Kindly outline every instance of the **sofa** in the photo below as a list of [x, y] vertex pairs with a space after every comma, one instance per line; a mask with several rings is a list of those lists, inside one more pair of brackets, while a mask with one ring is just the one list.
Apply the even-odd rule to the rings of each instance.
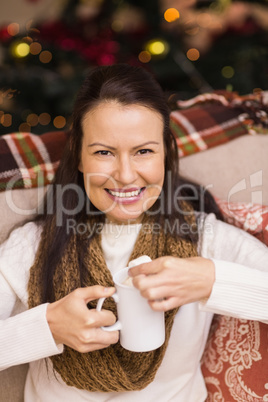
[[[187, 104], [177, 108], [171, 118], [180, 153], [180, 171], [183, 176], [208, 188], [215, 197], [226, 221], [240, 227], [268, 244], [268, 157], [268, 135], [253, 129], [254, 124], [249, 128], [249, 122], [237, 120], [242, 128], [239, 134], [224, 141], [221, 136], [217, 141], [205, 141], [195, 153], [184, 147], [185, 142], [181, 145], [182, 137], [177, 131], [182, 129], [179, 122], [180, 117], [185, 124], [185, 119], [190, 119], [186, 112], [190, 109], [193, 114], [198, 116], [198, 109], [212, 105], [211, 99], [205, 99], [201, 104], [197, 98], [191, 105]], [[268, 354], [267, 350], [268, 326], [260, 323], [225, 317], [215, 316], [202, 362], [202, 368], [209, 393], [208, 401], [268, 401]], [[18, 180], [8, 187], [12, 178], [5, 165], [5, 174], [0, 160], [0, 181], [2, 185], [0, 195], [1, 220], [0, 225], [0, 243], [5, 240], [13, 228], [36, 214], [40, 201], [56, 170], [63, 144], [66, 140], [66, 133], [56, 132], [48, 135], [51, 146], [51, 160], [41, 183], [36, 183], [30, 174], [29, 180]], [[26, 363], [0, 372], [0, 402], [23, 402], [23, 390], [28, 367]], [[9, 156], [0, 136], [0, 158], [7, 163]], [[196, 129], [197, 122], [192, 119], [193, 134], [202, 132], [202, 139], [206, 138], [206, 128]], [[230, 107], [222, 100], [221, 106], [225, 108]], [[58, 154], [53, 144], [58, 144]], [[240, 117], [241, 109], [235, 114]], [[189, 141], [197, 138], [192, 135]], [[11, 171], [16, 172], [13, 165]], [[221, 102], [216, 101], [216, 107]], [[177, 111], [181, 116], [176, 116]]]

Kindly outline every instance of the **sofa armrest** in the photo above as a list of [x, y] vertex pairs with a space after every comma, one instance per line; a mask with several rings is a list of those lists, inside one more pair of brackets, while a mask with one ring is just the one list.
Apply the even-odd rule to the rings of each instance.
[[182, 176], [208, 187], [212, 194], [219, 198], [233, 202], [251, 202], [266, 205], [268, 205], [268, 160], [267, 156], [268, 146], [268, 135], [246, 135], [224, 144], [180, 159], [180, 172]]

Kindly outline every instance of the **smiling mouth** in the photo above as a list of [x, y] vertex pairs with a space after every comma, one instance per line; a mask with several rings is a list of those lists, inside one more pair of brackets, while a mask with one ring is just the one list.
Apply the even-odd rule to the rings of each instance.
[[138, 197], [145, 188], [146, 187], [142, 187], [142, 188], [135, 190], [130, 191], [130, 189], [124, 190], [117, 190], [105, 189], [111, 196], [124, 199], [125, 198]]

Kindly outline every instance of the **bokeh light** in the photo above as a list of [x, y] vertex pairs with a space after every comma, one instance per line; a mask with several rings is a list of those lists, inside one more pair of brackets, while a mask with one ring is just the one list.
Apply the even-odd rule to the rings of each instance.
[[142, 63], [146, 63], [150, 62], [151, 58], [151, 54], [147, 51], [141, 51], [138, 56], [138, 58]]
[[39, 119], [37, 114], [32, 113], [28, 115], [26, 121], [30, 126], [35, 126], [39, 123]]
[[5, 127], [10, 127], [12, 124], [12, 115], [8, 113], [3, 113], [1, 117], [1, 124]]
[[225, 78], [231, 78], [233, 77], [235, 72], [233, 67], [229, 66], [224, 66], [221, 71], [222, 76]]
[[52, 60], [52, 53], [49, 51], [42, 51], [39, 56], [40, 63], [41, 62], [45, 64], [48, 63]]
[[19, 132], [31, 132], [31, 126], [27, 123], [23, 123], [21, 124], [20, 124], [19, 128]]
[[200, 56], [200, 52], [195, 48], [192, 48], [187, 51], [186, 55], [189, 60], [194, 61], [198, 60]]
[[33, 41], [32, 37], [28, 36], [26, 36], [22, 38], [22, 41], [29, 44], [30, 45]]
[[42, 47], [40, 43], [36, 42], [34, 42], [30, 44], [30, 53], [33, 55], [37, 55], [42, 51]]
[[175, 8], [170, 8], [166, 10], [164, 14], [164, 19], [168, 22], [173, 22], [178, 19], [179, 19], [180, 15], [179, 11]]
[[16, 36], [19, 32], [19, 24], [17, 23], [12, 23], [7, 26], [7, 31], [10, 36]]
[[30, 47], [28, 43], [22, 42], [17, 42], [15, 43], [14, 43], [11, 49], [13, 56], [18, 58], [22, 58], [28, 56], [30, 52]]
[[58, 116], [54, 118], [53, 123], [55, 127], [59, 129], [64, 127], [66, 124], [66, 119], [62, 116]]
[[153, 39], [146, 44], [145, 49], [148, 52], [152, 55], [154, 56], [158, 56], [162, 55], [162, 56], [167, 54], [169, 50], [169, 46], [168, 43], [161, 39]]
[[51, 120], [51, 116], [48, 113], [44, 112], [45, 113], [41, 113], [39, 116], [39, 123], [42, 125], [47, 125], [49, 124]]

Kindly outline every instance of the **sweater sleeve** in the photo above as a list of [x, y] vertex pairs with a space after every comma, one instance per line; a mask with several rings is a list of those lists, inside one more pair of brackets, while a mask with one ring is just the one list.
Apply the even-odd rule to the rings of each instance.
[[12, 366], [29, 362], [61, 353], [63, 349], [62, 345], [56, 345], [53, 338], [46, 320], [46, 315], [47, 303], [39, 306], [16, 315], [5, 320], [0, 320], [0, 342], [1, 346], [0, 361], [0, 370], [2, 370]]
[[268, 248], [262, 243], [255, 238], [244, 231], [233, 226], [217, 220], [213, 214], [203, 217], [200, 234], [199, 249], [200, 253], [203, 257], [211, 259], [214, 263], [215, 267], [215, 282], [210, 297], [200, 303], [201, 310], [240, 318], [261, 321], [268, 324]]
[[63, 345], [56, 345], [53, 337], [50, 331], [46, 318], [47, 303], [28, 310], [28, 296], [27, 287], [30, 268], [34, 260], [35, 254], [38, 244], [40, 234], [36, 225], [31, 223], [21, 228], [15, 230], [6, 242], [0, 246], [0, 343], [1, 347], [0, 360], [0, 370], [16, 365], [47, 357], [56, 354], [61, 353], [63, 349]]

